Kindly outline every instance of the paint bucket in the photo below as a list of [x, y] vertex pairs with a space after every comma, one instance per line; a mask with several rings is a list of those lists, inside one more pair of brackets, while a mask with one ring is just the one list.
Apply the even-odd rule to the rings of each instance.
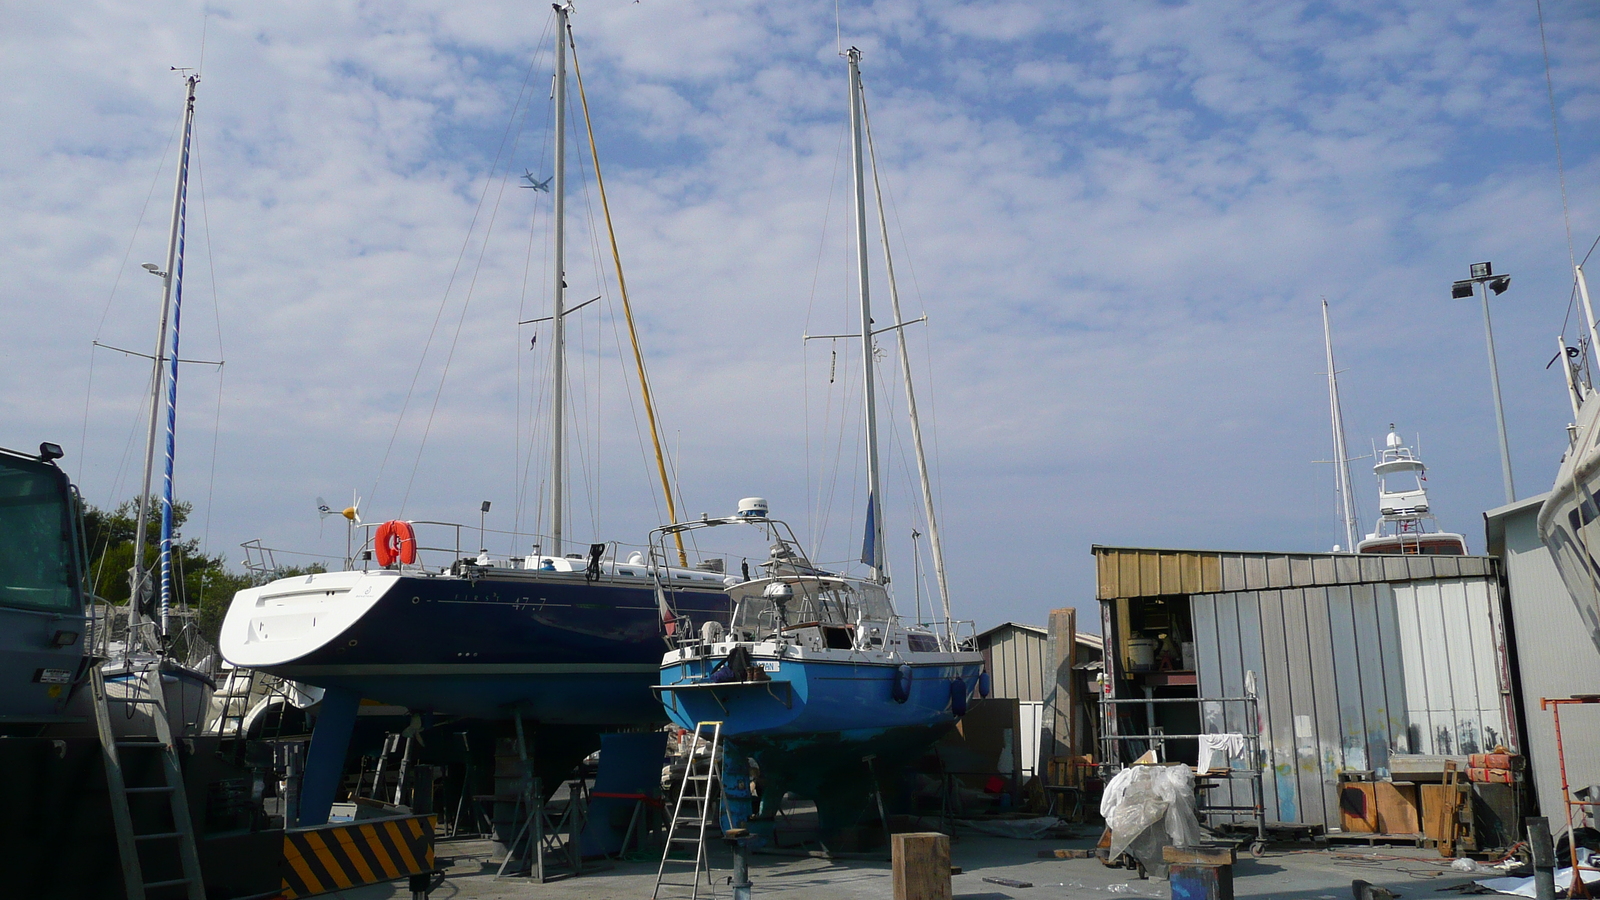
[[1129, 666], [1132, 671], [1142, 672], [1154, 669], [1157, 650], [1160, 643], [1157, 639], [1143, 638], [1135, 638], [1128, 640]]

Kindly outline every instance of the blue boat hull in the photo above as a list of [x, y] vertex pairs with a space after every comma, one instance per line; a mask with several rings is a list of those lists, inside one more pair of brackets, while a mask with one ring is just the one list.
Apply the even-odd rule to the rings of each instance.
[[717, 660], [700, 658], [662, 667], [661, 701], [675, 724], [692, 730], [698, 722], [721, 720], [731, 759], [743, 755], [755, 760], [761, 774], [761, 805], [755, 819], [770, 822], [786, 791], [816, 802], [820, 828], [824, 841], [875, 817], [874, 791], [896, 798], [909, 792], [903, 781], [908, 767], [955, 724], [977, 684], [982, 663], [916, 665], [903, 703], [894, 697], [899, 666], [893, 663], [839, 662], [779, 660], [774, 670], [767, 659], [769, 681], [709, 685], [706, 679]]
[[[543, 723], [616, 726], [660, 723], [666, 718], [651, 693], [664, 643], [656, 594], [648, 587], [600, 583], [484, 578], [401, 577], [370, 610], [332, 640], [301, 658], [262, 668], [278, 675], [420, 712], [502, 719], [516, 713]], [[695, 622], [728, 620], [728, 597], [716, 592], [678, 592], [668, 599]]]

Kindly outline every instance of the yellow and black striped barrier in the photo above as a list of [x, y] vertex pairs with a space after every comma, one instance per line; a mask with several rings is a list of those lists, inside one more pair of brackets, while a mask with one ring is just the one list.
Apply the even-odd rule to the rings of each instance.
[[435, 815], [417, 815], [287, 830], [284, 835], [282, 871], [282, 897], [288, 900], [434, 872]]

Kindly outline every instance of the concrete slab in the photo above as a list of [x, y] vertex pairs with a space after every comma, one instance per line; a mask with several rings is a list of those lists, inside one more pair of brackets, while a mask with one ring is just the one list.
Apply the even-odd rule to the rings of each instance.
[[[964, 870], [953, 878], [954, 900], [1055, 900], [1059, 898], [1169, 898], [1169, 883], [1160, 879], [1141, 880], [1129, 870], [1107, 868], [1094, 859], [1038, 859], [1038, 850], [1092, 847], [1092, 840], [1015, 840], [975, 834], [958, 834], [952, 846], [952, 864]], [[1386, 847], [1375, 852], [1367, 848], [1270, 850], [1262, 860], [1242, 855], [1235, 869], [1235, 897], [1287, 900], [1346, 900], [1351, 897], [1351, 880], [1361, 879], [1390, 889], [1411, 900], [1450, 895], [1437, 893], [1474, 878], [1448, 870], [1449, 861], [1412, 848]], [[496, 881], [485, 841], [440, 841], [437, 856], [454, 860], [444, 885], [431, 895], [431, 900], [577, 900], [649, 900], [660, 857], [598, 863], [586, 874], [541, 885], [526, 881]], [[753, 895], [788, 900], [882, 900], [893, 895], [889, 861], [781, 857], [761, 854], [752, 862]], [[408, 900], [410, 895], [404, 882], [324, 895], [345, 900]], [[731, 895], [726, 883], [731, 870], [731, 855], [719, 846], [714, 854], [715, 898], [727, 900]], [[1032, 888], [1009, 888], [982, 881], [986, 877], [1000, 877], [1033, 883]]]

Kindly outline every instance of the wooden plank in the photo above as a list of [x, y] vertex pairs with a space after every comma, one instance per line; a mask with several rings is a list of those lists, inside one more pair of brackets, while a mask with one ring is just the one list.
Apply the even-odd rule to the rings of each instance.
[[1233, 865], [1236, 861], [1236, 853], [1233, 845], [1201, 845], [1203, 846], [1185, 847], [1164, 846], [1162, 850], [1163, 861], [1170, 864], [1201, 865]]
[[1050, 660], [1051, 670], [1049, 692], [1055, 699], [1051, 726], [1054, 739], [1053, 755], [1059, 756], [1076, 754], [1076, 714], [1080, 701], [1076, 691], [1077, 681], [1073, 667], [1076, 661], [1076, 609], [1071, 607], [1052, 610], [1049, 616], [1049, 628], [1055, 656]]
[[1375, 796], [1377, 808], [1377, 825], [1380, 832], [1386, 834], [1416, 834], [1419, 829], [1418, 790], [1415, 784], [1388, 782], [1376, 782], [1375, 787]]
[[1373, 833], [1378, 831], [1378, 808], [1375, 794], [1376, 784], [1369, 782], [1349, 782], [1341, 786], [1340, 795], [1340, 824], [1344, 831], [1356, 833]]
[[894, 900], [952, 900], [952, 891], [949, 848], [949, 837], [941, 833], [901, 833], [892, 836], [892, 876]]

